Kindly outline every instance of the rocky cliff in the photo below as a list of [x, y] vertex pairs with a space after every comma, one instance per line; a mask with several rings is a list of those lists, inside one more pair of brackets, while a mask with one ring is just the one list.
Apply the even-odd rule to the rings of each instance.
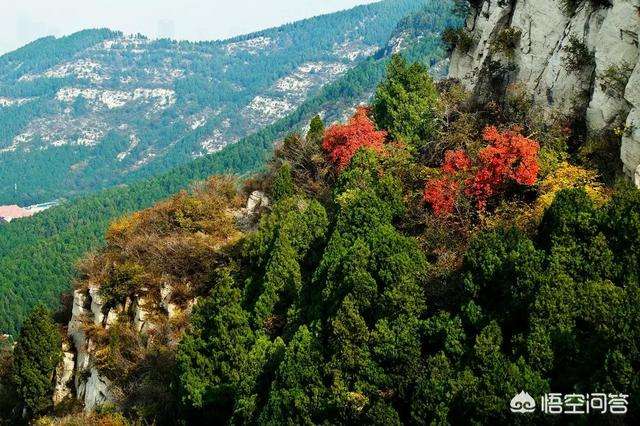
[[531, 94], [536, 102], [551, 112], [584, 118], [590, 133], [595, 134], [606, 129], [615, 130], [622, 138], [620, 155], [626, 175], [640, 187], [640, 64], [639, 60], [640, 0], [482, 0], [473, 7], [460, 36], [464, 43], [459, 42], [452, 55], [449, 76], [458, 79], [480, 99], [487, 97], [490, 92], [503, 91], [511, 84], [519, 83]]
[[[148, 261], [139, 263], [147, 271], [144, 275], [145, 279], [119, 303], [115, 304], [106, 300], [104, 288], [109, 278], [98, 279], [95, 272], [87, 274], [78, 284], [73, 296], [71, 318], [67, 326], [67, 335], [62, 347], [63, 357], [57, 369], [53, 400], [55, 405], [76, 399], [83, 405], [85, 411], [89, 412], [104, 404], [118, 404], [124, 392], [117, 373], [114, 373], [113, 363], [130, 363], [130, 368], [135, 368], [134, 364], [144, 362], [140, 357], [125, 357], [114, 361], [113, 340], [122, 338], [123, 329], [140, 338], [143, 346], [150, 347], [152, 340], [164, 340], [168, 346], [177, 345], [191, 311], [197, 300], [196, 279], [186, 273], [173, 277], [166, 273], [157, 280], [150, 271], [155, 257], [166, 266], [180, 257], [179, 248], [180, 242], [192, 237], [201, 238], [202, 231], [190, 228], [185, 233], [185, 228], [168, 233], [168, 237], [155, 246], [162, 247], [160, 254], [153, 248], [139, 255]], [[223, 202], [217, 202], [207, 214], [185, 215], [185, 211], [175, 210], [170, 201], [133, 216], [131, 220], [139, 222], [132, 234], [116, 243], [114, 237], [103, 252], [97, 255], [98, 263], [104, 263], [108, 258], [109, 245], [116, 245], [124, 251], [136, 252], [138, 232], [142, 229], [143, 234], [149, 225], [155, 226], [155, 215], [167, 213], [174, 214], [183, 220], [198, 219], [203, 222], [208, 217], [218, 227], [228, 221], [233, 224], [233, 232], [225, 232], [220, 244], [207, 244], [205, 250], [210, 253], [203, 255], [210, 260], [219, 254], [224, 245], [233, 243], [239, 234], [254, 228], [261, 212], [270, 202], [261, 191], [253, 191], [246, 200], [244, 207], [236, 206], [232, 208]], [[211, 203], [212, 199], [201, 194], [188, 199], [194, 202], [205, 200]], [[153, 243], [146, 237], [142, 244], [154, 247]], [[115, 334], [109, 334], [113, 327], [121, 329]], [[137, 256], [129, 254], [128, 262]], [[173, 254], [174, 259], [167, 258], [168, 253]], [[191, 288], [185, 292], [184, 283]], [[135, 352], [136, 348], [126, 348], [131, 352]], [[192, 260], [194, 255], [185, 256]], [[159, 256], [151, 255], [155, 251]]]

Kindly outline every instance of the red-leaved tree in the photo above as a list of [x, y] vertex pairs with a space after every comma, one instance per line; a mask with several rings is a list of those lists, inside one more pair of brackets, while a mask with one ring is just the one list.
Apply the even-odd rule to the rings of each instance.
[[383, 151], [383, 145], [387, 135], [387, 131], [380, 131], [376, 130], [374, 123], [369, 117], [369, 109], [365, 107], [359, 107], [356, 112], [349, 120], [347, 124], [337, 124], [330, 127], [326, 130], [323, 140], [323, 147], [330, 161], [336, 166], [338, 170], [342, 170], [349, 165], [352, 158], [360, 148], [365, 147], [372, 149], [378, 152]]
[[442, 170], [443, 177], [426, 181], [424, 196], [425, 201], [431, 205], [435, 214], [440, 216], [453, 213], [457, 200], [461, 193], [475, 200], [478, 210], [483, 211], [486, 207], [488, 200], [506, 189], [510, 183], [530, 186], [535, 184], [539, 170], [538, 160], [539, 144], [534, 140], [524, 137], [518, 129], [501, 132], [495, 126], [488, 126], [483, 133], [483, 139], [490, 144], [480, 150], [474, 163], [464, 151], [459, 150], [446, 152]]

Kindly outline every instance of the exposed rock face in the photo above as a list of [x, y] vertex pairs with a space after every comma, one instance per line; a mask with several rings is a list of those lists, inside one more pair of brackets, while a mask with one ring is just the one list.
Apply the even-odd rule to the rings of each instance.
[[246, 207], [233, 213], [236, 220], [236, 226], [241, 230], [248, 231], [254, 228], [257, 223], [257, 219], [261, 211], [269, 206], [270, 202], [268, 197], [261, 191], [253, 191], [248, 198]]
[[98, 370], [94, 366], [90, 370], [90, 375], [86, 381], [84, 403], [85, 411], [92, 411], [98, 406], [112, 401], [112, 398], [110, 390], [110, 381], [99, 374]]
[[621, 157], [625, 166], [625, 171], [628, 175], [633, 177], [636, 186], [640, 187], [640, 62], [637, 62], [625, 91], [625, 98], [629, 103], [631, 109], [627, 117], [626, 125], [627, 133], [623, 136]]
[[72, 316], [68, 326], [68, 335], [70, 342], [63, 343], [63, 359], [56, 372], [56, 380], [54, 396], [54, 405], [73, 395], [84, 404], [85, 410], [91, 411], [98, 405], [114, 401], [109, 389], [109, 381], [105, 378], [100, 376], [94, 365], [94, 361], [91, 352], [93, 345], [85, 332], [85, 325], [90, 324], [101, 325], [104, 318], [102, 310], [103, 303], [95, 287], [88, 290], [75, 290], [73, 299]]
[[75, 360], [75, 355], [71, 349], [70, 342], [64, 341], [62, 349], [63, 353], [63, 357], [61, 362], [56, 369], [56, 383], [53, 396], [54, 406], [60, 403], [64, 400], [72, 396], [72, 390], [74, 374]]
[[[509, 83], [521, 83], [538, 104], [554, 111], [569, 115], [585, 117], [589, 129], [594, 133], [611, 127], [626, 128], [622, 142], [621, 157], [626, 175], [640, 185], [640, 74], [639, 52], [640, 6], [639, 0], [612, 0], [610, 7], [593, 7], [590, 1], [582, 1], [572, 15], [563, 11], [560, 0], [519, 0], [511, 1], [485, 0], [480, 7], [468, 17], [465, 28], [473, 39], [473, 46], [468, 52], [456, 47], [452, 56], [449, 76], [458, 79], [480, 99], [485, 98], [489, 90], [504, 90]], [[518, 45], [511, 57], [496, 49], [496, 41], [503, 30], [511, 27], [519, 30], [521, 35]], [[578, 67], [571, 65], [569, 58], [576, 42], [588, 49], [590, 57], [582, 57]], [[614, 85], [611, 78], [612, 74], [616, 76]]]
[[[100, 348], [99, 335], [117, 322], [124, 321], [136, 332], [147, 337], [154, 335], [168, 320], [177, 319], [180, 324], [183, 315], [188, 316], [197, 300], [196, 295], [184, 301], [184, 296], [180, 299], [174, 298], [176, 289], [166, 282], [156, 288], [140, 287], [134, 296], [127, 297], [122, 304], [111, 307], [100, 294], [100, 289], [92, 280], [86, 288], [74, 290], [73, 297], [72, 315], [67, 328], [68, 339], [63, 345], [64, 357], [57, 370], [54, 400], [54, 404], [58, 404], [67, 398], [74, 397], [83, 403], [85, 411], [91, 411], [103, 404], [119, 402], [115, 395], [121, 395], [122, 390], [118, 388], [116, 378], [112, 377], [113, 381], [101, 373], [97, 355], [104, 349], [104, 344]], [[263, 192], [255, 191], [248, 197], [246, 207], [226, 212], [248, 228], [255, 226], [261, 212], [269, 206], [269, 199]], [[177, 344], [181, 335], [179, 330], [170, 336], [172, 344]]]

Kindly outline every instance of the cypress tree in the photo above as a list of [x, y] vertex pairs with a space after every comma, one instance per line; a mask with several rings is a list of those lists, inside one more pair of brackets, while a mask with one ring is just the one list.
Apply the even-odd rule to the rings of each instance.
[[44, 412], [51, 407], [54, 384], [54, 372], [61, 359], [61, 339], [60, 334], [49, 312], [42, 305], [38, 305], [31, 313], [22, 326], [17, 344], [14, 351], [13, 380], [17, 394], [29, 414], [36, 414]]

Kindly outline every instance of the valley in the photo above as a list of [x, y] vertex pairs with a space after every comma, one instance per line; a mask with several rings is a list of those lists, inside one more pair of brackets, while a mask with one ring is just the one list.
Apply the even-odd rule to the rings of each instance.
[[[0, 57], [0, 160], [4, 166], [0, 171], [0, 203], [32, 204], [58, 198], [66, 198], [154, 175], [191, 160], [217, 151], [259, 130], [292, 112], [323, 86], [334, 81], [383, 47], [399, 21], [428, 3], [424, 0], [395, 0], [360, 7], [347, 11], [319, 17], [228, 40], [196, 43], [148, 39], [140, 35], [129, 35], [104, 29], [82, 31], [66, 37], [42, 39]], [[16, 184], [21, 189], [17, 194], [12, 190]]]

